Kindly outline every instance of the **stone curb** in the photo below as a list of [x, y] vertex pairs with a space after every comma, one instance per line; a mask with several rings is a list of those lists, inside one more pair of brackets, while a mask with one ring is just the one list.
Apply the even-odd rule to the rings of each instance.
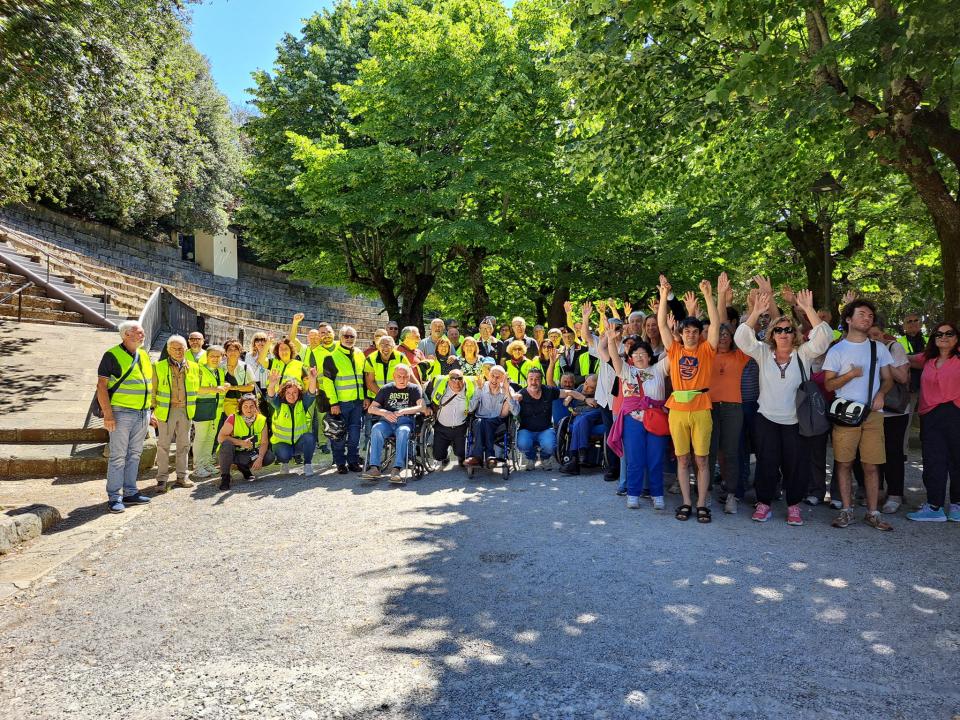
[[35, 504], [10, 511], [0, 516], [0, 555], [8, 553], [17, 545], [31, 539], [35, 538], [61, 520], [61, 515], [56, 508], [41, 504]]
[[[107, 471], [108, 457], [61, 457], [39, 458], [13, 458], [0, 458], [0, 479], [35, 478], [51, 478], [86, 474], [105, 475]], [[152, 438], [146, 441], [140, 463], [140, 472], [147, 471], [154, 466], [157, 452], [156, 440]]]

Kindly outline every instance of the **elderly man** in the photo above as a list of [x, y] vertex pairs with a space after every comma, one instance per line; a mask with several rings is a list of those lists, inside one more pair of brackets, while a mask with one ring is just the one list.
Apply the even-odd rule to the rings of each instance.
[[485, 455], [487, 467], [492, 469], [496, 464], [494, 440], [498, 429], [503, 423], [509, 413], [519, 413], [519, 406], [511, 394], [505, 369], [501, 366], [495, 365], [489, 370], [489, 378], [475, 396], [477, 400], [476, 418], [473, 427], [473, 440], [470, 455], [464, 462], [469, 466], [481, 466]]
[[634, 311], [629, 314], [624, 327], [624, 336], [626, 337], [632, 335], [642, 336], [642, 334], [645, 317], [644, 313], [640, 311]]
[[495, 362], [500, 362], [503, 358], [505, 350], [503, 341], [494, 336], [494, 329], [496, 325], [496, 320], [491, 316], [487, 316], [481, 320], [478, 334], [474, 337], [477, 339], [479, 347], [479, 354], [483, 357], [487, 357], [492, 358]]
[[158, 431], [157, 458], [157, 493], [166, 493], [172, 486], [169, 476], [169, 451], [171, 442], [176, 442], [176, 486], [188, 488], [194, 485], [187, 477], [187, 465], [191, 442], [190, 437], [191, 422], [194, 418], [199, 384], [198, 366], [194, 366], [186, 361], [187, 342], [181, 335], [172, 335], [167, 342], [167, 357], [154, 365], [152, 387], [153, 417], [150, 422]]
[[412, 382], [412, 369], [403, 363], [395, 368], [394, 380], [383, 386], [370, 406], [370, 413], [381, 418], [373, 427], [370, 449], [370, 464], [364, 476], [368, 480], [375, 481], [382, 477], [381, 466], [384, 445], [387, 438], [396, 436], [396, 449], [393, 468], [389, 479], [391, 483], [406, 484], [401, 472], [406, 465], [410, 438], [415, 426], [414, 416], [423, 412], [424, 406], [420, 387]]
[[450, 342], [452, 354], [460, 355], [460, 348], [462, 341], [459, 326], [456, 320], [452, 320], [447, 329], [447, 336]]
[[364, 380], [364, 366], [367, 358], [356, 346], [357, 332], [352, 326], [343, 326], [340, 331], [340, 341], [324, 360], [323, 369], [323, 390], [330, 404], [330, 415], [341, 415], [347, 430], [346, 437], [332, 442], [333, 457], [339, 474], [362, 471], [359, 455], [359, 445], [362, 423], [362, 416], [368, 405]]
[[195, 331], [188, 335], [188, 348], [186, 358], [189, 363], [197, 365], [204, 365], [206, 362], [206, 354], [204, 347], [205, 337], [201, 332]]
[[524, 318], [517, 316], [512, 319], [511, 324], [513, 335], [513, 340], [517, 340], [523, 342], [526, 348], [525, 354], [527, 358], [534, 359], [538, 357], [539, 353], [539, 346], [536, 340], [526, 335], [526, 323]]
[[104, 426], [110, 435], [107, 481], [108, 509], [115, 513], [124, 512], [126, 504], [146, 504], [150, 499], [140, 493], [137, 486], [140, 460], [147, 431], [149, 426], [153, 369], [148, 353], [141, 348], [145, 331], [137, 321], [127, 321], [118, 326], [122, 343], [104, 353], [99, 365], [96, 395], [103, 414]]
[[399, 341], [399, 335], [400, 329], [398, 323], [392, 320], [387, 323], [386, 327], [386, 331], [389, 336], [393, 339], [395, 343]]
[[430, 335], [419, 342], [418, 348], [427, 359], [436, 355], [436, 345], [440, 338], [444, 336], [446, 332], [446, 324], [442, 318], [434, 318], [430, 323]]
[[432, 390], [430, 394], [430, 408], [436, 415], [432, 452], [435, 459], [445, 463], [451, 444], [461, 466], [465, 463], [465, 445], [468, 413], [476, 409], [479, 400], [476, 385], [472, 380], [468, 383], [461, 369], [452, 369], [447, 376], [439, 376], [432, 381]]
[[413, 373], [415, 382], [419, 385], [421, 378], [419, 364], [425, 360], [425, 356], [418, 346], [420, 342], [420, 334], [419, 329], [415, 326], [405, 326], [400, 333], [400, 344], [397, 350], [403, 355], [405, 362], [411, 366]]

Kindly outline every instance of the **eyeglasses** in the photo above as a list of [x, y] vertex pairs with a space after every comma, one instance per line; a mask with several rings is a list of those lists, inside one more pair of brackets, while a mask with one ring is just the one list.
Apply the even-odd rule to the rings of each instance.
[[344, 339], [356, 339], [357, 336], [352, 334], [343, 334], [341, 337]]
[[932, 334], [935, 339], [944, 338], [951, 338], [956, 337], [956, 333], [951, 330], [946, 331], [938, 331]]
[[795, 332], [795, 328], [791, 327], [776, 327], [772, 329], [772, 334], [777, 335], [782, 334], [793, 335]]
[[449, 379], [452, 382], [461, 382], [463, 381], [463, 377], [457, 376], [450, 376]]

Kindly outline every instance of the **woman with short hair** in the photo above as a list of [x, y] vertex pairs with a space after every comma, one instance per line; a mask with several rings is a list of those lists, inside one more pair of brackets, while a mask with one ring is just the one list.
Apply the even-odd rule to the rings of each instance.
[[245, 394], [240, 398], [236, 411], [227, 417], [218, 434], [220, 477], [219, 489], [224, 491], [230, 489], [231, 475], [231, 467], [235, 464], [245, 480], [253, 481], [253, 473], [265, 466], [272, 464], [274, 460], [269, 444], [266, 418], [260, 413], [256, 396], [252, 394]]
[[224, 347], [217, 345], [210, 345], [206, 351], [205, 362], [197, 367], [196, 371], [199, 377], [198, 395], [193, 419], [194, 425], [193, 459], [194, 467], [194, 476], [199, 479], [208, 478], [216, 474], [216, 466], [213, 456], [213, 450], [225, 397], [229, 387], [226, 382], [224, 369], [219, 366], [224, 353]]

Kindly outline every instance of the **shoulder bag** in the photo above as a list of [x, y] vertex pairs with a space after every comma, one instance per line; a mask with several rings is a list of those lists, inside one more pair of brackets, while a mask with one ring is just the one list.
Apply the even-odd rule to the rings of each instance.
[[815, 381], [808, 377], [798, 352], [797, 359], [801, 375], [801, 383], [796, 390], [796, 410], [799, 426], [799, 434], [804, 437], [813, 437], [821, 435], [827, 432], [831, 426], [827, 413], [826, 403], [824, 397]]
[[[905, 413], [909, 406], [911, 397], [910, 399], [909, 383], [902, 383], [894, 382], [893, 387], [885, 397], [884, 409], [890, 413], [901, 414]], [[887, 345], [888, 352], [892, 345], [897, 344], [895, 340]]]
[[[139, 348], [137, 354], [133, 361], [128, 368], [116, 382], [108, 388], [108, 396], [110, 399], [117, 389], [131, 373], [134, 368], [140, 363]], [[94, 394], [90, 412], [93, 417], [104, 418], [103, 410], [101, 406], [96, 391]]]
[[871, 357], [869, 369], [868, 394], [868, 404], [851, 401], [838, 397], [834, 399], [830, 406], [829, 413], [830, 420], [836, 425], [848, 427], [857, 427], [863, 424], [870, 412], [870, 405], [873, 399], [874, 379], [877, 361], [876, 343], [869, 339], [870, 345]]

